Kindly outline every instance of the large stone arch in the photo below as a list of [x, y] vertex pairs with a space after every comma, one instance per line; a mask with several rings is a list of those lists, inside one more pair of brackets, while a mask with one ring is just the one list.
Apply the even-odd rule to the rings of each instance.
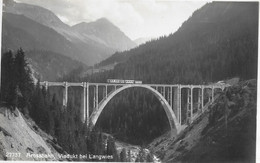
[[172, 134], [177, 134], [181, 131], [181, 127], [171, 107], [164, 97], [157, 91], [153, 88], [149, 86], [145, 85], [138, 85], [134, 84], [136, 85], [125, 85], [110, 93], [107, 98], [106, 98], [102, 101], [99, 104], [98, 109], [94, 110], [91, 115], [90, 118], [89, 125], [89, 129], [92, 130], [92, 129], [95, 125], [101, 113], [107, 104], [115, 95], [124, 90], [130, 88], [144, 88], [151, 91], [159, 100], [161, 103], [168, 118], [172, 132]]

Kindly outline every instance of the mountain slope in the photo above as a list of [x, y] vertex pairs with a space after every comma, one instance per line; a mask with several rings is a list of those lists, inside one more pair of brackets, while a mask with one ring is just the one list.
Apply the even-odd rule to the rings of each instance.
[[15, 50], [19, 49], [21, 46], [25, 50], [25, 54], [29, 62], [32, 66], [34, 73], [35, 77], [39, 78], [42, 80], [49, 80], [53, 81], [68, 73], [72, 70], [78, 68], [79, 66], [86, 67], [82, 62], [76, 61], [70, 58], [70, 54], [73, 53], [73, 49], [77, 49], [71, 43], [62, 36], [52, 29], [42, 25], [27, 18], [21, 15], [17, 15], [8, 13], [3, 13], [2, 51], [4, 52], [10, 49]]
[[102, 76], [109, 78], [136, 79], [140, 79], [147, 83], [200, 83], [214, 81], [236, 76], [239, 76], [245, 79], [256, 77], [257, 70], [258, 38], [258, 2], [213, 2], [207, 4], [200, 9], [194, 12], [192, 16], [180, 27], [178, 31], [168, 37], [163, 37], [149, 42], [126, 52], [115, 54], [101, 63], [103, 66], [107, 64], [112, 64], [116, 62], [122, 62], [115, 67], [114, 70], [100, 75], [98, 79], [103, 82], [106, 80]]
[[45, 25], [49, 27], [56, 27], [65, 28], [69, 28], [69, 26], [63, 23], [55, 14], [48, 10], [44, 8], [36, 6], [23, 3], [17, 3], [12, 0], [4, 0], [3, 3], [4, 3], [3, 10], [5, 12], [12, 13], [18, 15], [23, 15], [41, 24]]
[[32, 20], [22, 15], [18, 15], [9, 13], [3, 13], [3, 36], [2, 34], [3, 41], [2, 45], [4, 49], [17, 49], [21, 47], [25, 50], [37, 49], [42, 50], [48, 50], [65, 55], [66, 56], [70, 56], [73, 51], [73, 45], [67, 40], [62, 36], [52, 29], [47, 27]]
[[22, 15], [13, 14], [4, 12], [3, 15], [3, 48], [10, 49], [14, 50], [20, 47], [24, 48], [26, 50], [32, 50], [36, 49], [41, 50], [46, 50], [61, 54], [80, 61], [87, 64], [91, 65], [105, 58], [109, 56], [108, 55], [113, 53], [113, 50], [95, 43], [91, 44], [87, 44], [81, 41], [73, 42], [53, 29], [32, 20]]
[[[113, 34], [108, 37], [101, 37], [104, 35], [98, 35], [104, 31], [98, 31], [98, 33], [91, 33], [82, 35], [82, 31], [78, 31], [66, 24], [61, 21], [54, 13], [47, 9], [37, 6], [27, 4], [23, 3], [17, 3], [12, 0], [5, 0], [4, 3], [3, 11], [9, 13], [17, 15], [23, 15], [28, 18], [43, 25], [52, 29], [62, 36], [68, 41], [69, 41], [72, 47], [69, 54], [71, 58], [79, 60], [89, 65], [92, 65], [106, 58], [110, 55], [117, 51], [121, 51], [129, 49], [136, 45], [123, 33], [116, 27], [110, 23], [102, 24], [101, 28], [107, 32]], [[111, 40], [111, 38], [115, 33], [117, 37]], [[122, 40], [116, 40], [116, 38], [121, 39]], [[97, 24], [93, 22], [92, 25]], [[100, 25], [98, 25], [98, 23], [96, 27]], [[109, 27], [113, 26], [113, 28]]]

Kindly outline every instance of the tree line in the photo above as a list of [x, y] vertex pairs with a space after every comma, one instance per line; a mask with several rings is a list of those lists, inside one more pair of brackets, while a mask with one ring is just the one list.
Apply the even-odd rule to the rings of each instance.
[[33, 80], [31, 76], [31, 71], [25, 59], [25, 55], [23, 50], [20, 47], [19, 51], [18, 49], [15, 55], [14, 55], [12, 51], [7, 51], [9, 52], [2, 53], [1, 68], [1, 97], [1, 105], [9, 107], [13, 110], [17, 107], [17, 108], [21, 109], [22, 113], [27, 114], [29, 113], [29, 108], [31, 103], [31, 99], [34, 88]]
[[[120, 156], [117, 152], [115, 145], [115, 141], [111, 136], [106, 140], [101, 136], [101, 131], [95, 130], [92, 132], [88, 132], [86, 124], [82, 123], [79, 119], [80, 115], [79, 109], [73, 102], [69, 101], [67, 108], [64, 108], [60, 102], [58, 96], [55, 92], [53, 93], [40, 86], [39, 79], [35, 84], [33, 79], [31, 69], [25, 58], [25, 53], [21, 47], [15, 54], [11, 51], [3, 52], [2, 55], [1, 66], [2, 70], [1, 83], [1, 106], [6, 107], [12, 111], [19, 109], [24, 114], [26, 118], [32, 118], [41, 129], [54, 137], [58, 144], [60, 144], [65, 151], [72, 154], [102, 154], [113, 155], [113, 158], [106, 161], [120, 161]], [[103, 146], [105, 141], [109, 142], [108, 143], [107, 147]], [[97, 159], [91, 161], [101, 161]]]

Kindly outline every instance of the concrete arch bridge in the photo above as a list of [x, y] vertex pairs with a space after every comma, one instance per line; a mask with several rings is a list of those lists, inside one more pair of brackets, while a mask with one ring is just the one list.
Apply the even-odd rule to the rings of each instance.
[[[81, 119], [83, 123], [87, 123], [88, 128], [91, 130], [95, 125], [101, 113], [109, 101], [115, 96], [122, 91], [132, 88], [141, 88], [145, 89], [149, 91], [160, 101], [163, 108], [167, 116], [170, 126], [172, 130], [172, 133], [177, 134], [181, 132], [188, 124], [193, 122], [200, 114], [204, 112], [206, 106], [213, 102], [217, 91], [223, 91], [225, 87], [227, 87], [230, 85], [223, 84], [201, 85], [186, 85], [176, 84], [172, 85], [166, 84], [123, 84], [101, 83], [92, 83], [84, 82], [80, 83], [58, 82], [47, 82], [47, 81], [39, 83], [48, 90], [51, 87], [61, 87], [63, 91], [63, 95], [62, 102], [64, 107], [68, 106], [67, 105], [68, 99], [68, 87], [82, 87], [81, 100]], [[92, 113], [90, 113], [90, 107], [94, 108], [93, 109]]]

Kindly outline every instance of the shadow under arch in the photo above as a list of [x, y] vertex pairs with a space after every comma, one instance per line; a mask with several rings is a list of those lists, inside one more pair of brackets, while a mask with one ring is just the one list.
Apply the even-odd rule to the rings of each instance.
[[134, 84], [136, 85], [127, 85], [123, 86], [112, 92], [108, 95], [108, 97], [103, 100], [99, 103], [98, 108], [93, 111], [90, 117], [89, 124], [89, 130], [91, 131], [95, 125], [101, 113], [109, 101], [116, 95], [120, 92], [126, 89], [133, 88], [144, 88], [151, 91], [157, 98], [161, 103], [162, 107], [163, 105], [164, 110], [166, 113], [172, 132], [173, 135], [177, 135], [181, 130], [181, 126], [178, 121], [171, 107], [164, 97], [157, 91], [153, 88], [147, 85], [140, 85]]

